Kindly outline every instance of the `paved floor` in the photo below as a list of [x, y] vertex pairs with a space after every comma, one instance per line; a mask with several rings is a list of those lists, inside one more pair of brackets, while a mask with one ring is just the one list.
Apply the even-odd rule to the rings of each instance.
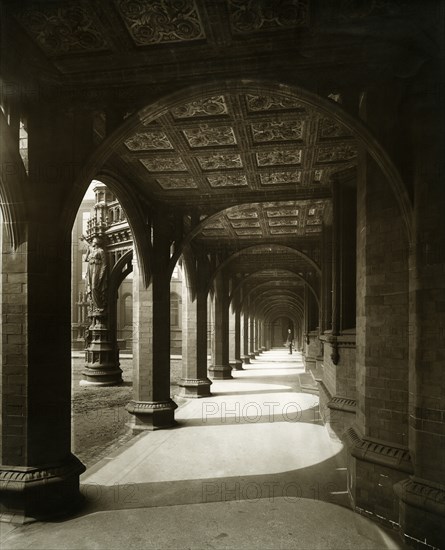
[[212, 397], [184, 402], [177, 412], [178, 428], [140, 435], [86, 472], [81, 479], [83, 493], [86, 499], [85, 507], [77, 517], [58, 522], [36, 523], [21, 527], [3, 526], [1, 549], [100, 549], [104, 548], [153, 549], [249, 548], [264, 549], [361, 549], [404, 548], [395, 535], [348, 509], [344, 450], [340, 442], [332, 441], [319, 420], [317, 410], [318, 398], [311, 390], [311, 382], [304, 370], [299, 354], [288, 355], [286, 350], [273, 350], [264, 353], [242, 371], [233, 372], [235, 380], [214, 382]]

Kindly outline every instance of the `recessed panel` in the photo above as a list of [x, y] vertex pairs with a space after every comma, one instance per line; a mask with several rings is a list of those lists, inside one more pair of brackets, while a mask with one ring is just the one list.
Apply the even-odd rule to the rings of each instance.
[[263, 166], [284, 165], [293, 164], [300, 164], [302, 157], [302, 151], [293, 149], [291, 150], [282, 150], [259, 152], [256, 153], [256, 157], [258, 166], [262, 167]]
[[247, 186], [247, 180], [245, 175], [237, 175], [224, 174], [220, 175], [211, 175], [207, 176], [208, 183], [214, 188], [227, 187], [232, 187]]
[[183, 130], [183, 133], [191, 148], [217, 146], [236, 145], [236, 139], [232, 128], [227, 126], [218, 126], [200, 125], [200, 127]]
[[140, 159], [140, 162], [145, 166], [147, 170], [153, 172], [176, 171], [184, 171], [187, 169], [181, 157], [177, 156], [173, 157], [167, 157], [161, 158], [157, 157], [150, 159]]
[[132, 151], [157, 150], [165, 150], [174, 149], [166, 134], [161, 131], [144, 131], [136, 134], [124, 141], [127, 148]]
[[204, 155], [197, 155], [196, 158], [200, 166], [204, 170], [215, 170], [219, 169], [242, 168], [242, 162], [241, 157], [238, 153], [228, 154], [224, 154], [220, 154]]
[[194, 180], [190, 177], [186, 176], [171, 176], [167, 178], [157, 178], [157, 181], [164, 190], [189, 189], [197, 188], [198, 187]]
[[171, 109], [172, 116], [177, 119], [184, 119], [198, 117], [216, 116], [228, 114], [228, 109], [224, 98], [221, 94], [220, 96], [213, 96], [208, 98], [195, 100]]
[[291, 183], [297, 183], [301, 182], [301, 172], [296, 170], [297, 171], [286, 171], [266, 173], [261, 173], [260, 176], [261, 183], [264, 185], [273, 185]]
[[276, 142], [284, 141], [301, 140], [303, 136], [303, 130], [304, 122], [301, 120], [294, 120], [292, 121], [272, 121], [252, 123], [251, 126], [253, 141], [257, 143]]

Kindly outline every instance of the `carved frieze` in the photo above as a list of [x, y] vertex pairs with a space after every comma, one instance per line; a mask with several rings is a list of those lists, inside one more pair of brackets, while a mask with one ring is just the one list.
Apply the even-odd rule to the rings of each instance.
[[198, 10], [194, 0], [152, 0], [148, 2], [144, 0], [114, 0], [119, 12], [135, 44], [139, 46], [144, 46], [164, 43], [199, 40], [206, 38], [200, 19]]
[[291, 150], [281, 150], [271, 151], [257, 152], [256, 154], [257, 162], [258, 166], [287, 165], [288, 164], [300, 164], [302, 157], [302, 151], [293, 149]]
[[210, 185], [215, 188], [222, 187], [232, 187], [247, 186], [247, 179], [245, 175], [241, 174], [239, 175], [224, 174], [220, 175], [208, 175], [207, 179]]
[[300, 119], [301, 120], [283, 121], [273, 121], [252, 123], [251, 126], [253, 140], [257, 143], [268, 142], [286, 141], [297, 140], [301, 140], [303, 136], [304, 121]]
[[216, 153], [211, 155], [197, 155], [196, 157], [200, 165], [203, 170], [230, 169], [228, 168], [242, 168], [242, 162], [241, 157], [238, 153], [228, 154], [220, 154]]
[[299, 183], [301, 180], [301, 173], [298, 169], [293, 171], [286, 171], [266, 173], [261, 173], [260, 176], [261, 183], [265, 185], [271, 185], [291, 183]]
[[199, 147], [219, 146], [232, 145], [236, 144], [236, 139], [233, 130], [230, 126], [218, 126], [200, 125], [200, 127], [183, 130], [183, 133], [187, 140], [190, 146], [194, 148]]
[[161, 187], [165, 190], [188, 189], [192, 189], [198, 187], [195, 181], [191, 177], [187, 176], [171, 176], [167, 178], [157, 178], [156, 182], [157, 181]]
[[273, 30], [287, 28], [307, 27], [309, 23], [309, 0], [287, 0], [264, 2], [260, 2], [249, 0], [228, 0], [230, 20], [231, 27], [234, 34], [242, 34], [256, 32], [264, 30]]
[[110, 45], [103, 31], [99, 20], [87, 1], [82, 0], [77, 2], [35, 4], [37, 5], [25, 9], [16, 11], [15, 16], [45, 53], [52, 56], [70, 53], [95, 52], [109, 49]]
[[328, 147], [319, 147], [317, 157], [317, 162], [329, 162], [348, 161], [357, 158], [357, 147], [352, 144], [344, 144]]
[[287, 97], [282, 97], [266, 95], [261, 95], [245, 94], [246, 102], [248, 110], [252, 112], [256, 112], [280, 110], [300, 109], [304, 109], [303, 105], [293, 98]]
[[136, 134], [124, 141], [127, 148], [132, 151], [157, 150], [163, 150], [174, 149], [166, 134], [162, 131], [144, 131]]
[[185, 171], [186, 167], [181, 157], [177, 156], [167, 157], [161, 158], [157, 157], [148, 159], [140, 159], [141, 163], [151, 172], [178, 171]]
[[228, 109], [224, 98], [221, 94], [220, 96], [213, 96], [208, 98], [195, 100], [171, 109], [171, 112], [174, 118], [181, 119], [208, 116], [215, 116], [228, 114]]

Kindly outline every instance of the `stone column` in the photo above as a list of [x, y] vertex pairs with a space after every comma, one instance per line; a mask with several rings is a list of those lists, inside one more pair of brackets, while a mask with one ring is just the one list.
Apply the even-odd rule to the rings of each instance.
[[215, 277], [215, 324], [214, 363], [208, 368], [210, 376], [214, 379], [232, 379], [231, 370], [229, 363], [229, 299], [227, 285], [227, 280], [221, 272]]
[[191, 301], [191, 293], [187, 285], [187, 277], [183, 277], [182, 294], [182, 378], [179, 384], [180, 388], [180, 396], [194, 398], [206, 397], [211, 395], [210, 388], [211, 382], [207, 377], [207, 302], [206, 281], [206, 274], [202, 260], [198, 259], [197, 288], [196, 300]]
[[254, 315], [252, 311], [250, 311], [249, 316], [249, 355], [250, 359], [254, 359], [255, 357], [255, 319]]
[[242, 366], [243, 362], [241, 358], [241, 314], [239, 309], [236, 309], [234, 315], [235, 319], [234, 336], [235, 341], [234, 344], [234, 357], [235, 355], [234, 366], [235, 370], [243, 370]]
[[134, 335], [135, 345], [140, 351], [134, 366], [137, 373], [137, 383], [134, 387], [136, 397], [127, 406], [127, 410], [135, 417], [132, 424], [134, 430], [150, 430], [169, 427], [175, 425], [174, 412], [177, 406], [170, 397], [170, 277], [169, 268], [170, 248], [168, 227], [165, 216], [158, 212], [153, 225], [153, 257], [157, 260], [152, 263], [152, 282], [149, 289], [145, 289], [139, 274], [133, 277], [135, 304], [134, 309], [135, 313], [134, 324], [139, 333]]
[[401, 213], [393, 193], [374, 160], [367, 155], [361, 160], [358, 177], [357, 200], [357, 313], [356, 366], [357, 410], [354, 426], [346, 431], [350, 454], [349, 465], [349, 489], [354, 505], [370, 514], [377, 514], [388, 522], [399, 522], [399, 504], [392, 486], [413, 470], [408, 445], [408, 243]]
[[254, 351], [255, 357], [259, 356], [261, 352], [260, 348], [259, 337], [259, 320], [255, 317], [254, 324], [254, 338], [255, 336]]
[[[442, 63], [432, 75], [422, 74], [415, 93], [413, 106], [407, 103], [409, 111], [406, 118], [410, 125], [409, 139], [412, 143], [413, 151], [408, 169], [414, 176], [414, 232], [410, 258], [409, 305], [410, 309], [409, 360], [409, 451], [413, 458], [413, 476], [406, 476], [395, 488], [400, 503], [399, 512], [401, 531], [406, 537], [407, 543], [420, 548], [442, 547], [445, 540], [445, 387], [445, 220], [444, 216], [445, 198], [445, 161], [443, 152], [445, 147], [445, 61], [442, 54]], [[445, 22], [445, 13], [442, 5], [442, 13], [437, 20], [442, 29]], [[445, 38], [442, 33], [442, 53], [445, 48]]]
[[249, 345], [249, 319], [248, 310], [243, 310], [243, 320], [242, 324], [243, 334], [243, 355], [242, 359], [245, 364], [250, 364]]
[[[79, 476], [86, 469], [71, 452], [71, 244], [66, 220], [60, 215], [75, 175], [75, 169], [91, 151], [88, 139], [92, 124], [87, 115], [71, 116], [49, 102], [47, 109], [43, 106], [34, 112], [30, 101], [28, 122], [29, 142], [29, 174], [27, 178], [19, 154], [18, 143], [12, 143], [3, 126], [4, 117], [0, 115], [0, 131], [2, 135], [2, 163], [15, 169], [3, 174], [1, 183], [9, 192], [2, 196], [2, 210], [11, 216], [0, 223], [0, 284], [1, 290], [0, 345], [1, 437], [0, 454], [1, 520], [20, 523], [66, 514], [79, 506], [82, 500], [79, 490]], [[20, 208], [25, 199], [26, 212]]]

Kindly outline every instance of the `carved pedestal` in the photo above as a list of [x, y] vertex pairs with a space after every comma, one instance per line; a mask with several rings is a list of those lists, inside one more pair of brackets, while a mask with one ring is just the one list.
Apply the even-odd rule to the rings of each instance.
[[191, 398], [196, 398], [207, 397], [211, 395], [210, 387], [212, 383], [208, 378], [198, 379], [194, 379], [188, 378], [186, 379], [182, 379], [179, 383], [180, 390], [178, 394], [182, 397]]
[[103, 313], [99, 313], [92, 311], [89, 316], [91, 323], [89, 330], [88, 344], [85, 351], [85, 369], [82, 371], [83, 379], [79, 384], [84, 385], [108, 386], [122, 384], [122, 371], [119, 367], [119, 352], [116, 343], [112, 342], [106, 324], [106, 318]]
[[174, 411], [178, 406], [173, 400], [169, 399], [164, 401], [139, 401], [133, 400], [128, 403], [126, 407], [127, 411], [134, 416], [131, 422], [130, 426], [134, 432], [149, 430], [163, 429], [175, 426], [176, 422], [174, 418]]
[[8, 521], [14, 523], [26, 523], [65, 515], [73, 512], [80, 507], [83, 501], [82, 496], [79, 491], [79, 476], [85, 471], [85, 467], [74, 455], [70, 455], [66, 461], [49, 465], [35, 466], [5, 466], [0, 469], [0, 480], [1, 492], [0, 517], [1, 521]]
[[215, 380], [220, 380], [231, 379], [233, 378], [231, 373], [232, 369], [230, 365], [224, 366], [226, 365], [211, 365], [208, 370], [210, 377]]

